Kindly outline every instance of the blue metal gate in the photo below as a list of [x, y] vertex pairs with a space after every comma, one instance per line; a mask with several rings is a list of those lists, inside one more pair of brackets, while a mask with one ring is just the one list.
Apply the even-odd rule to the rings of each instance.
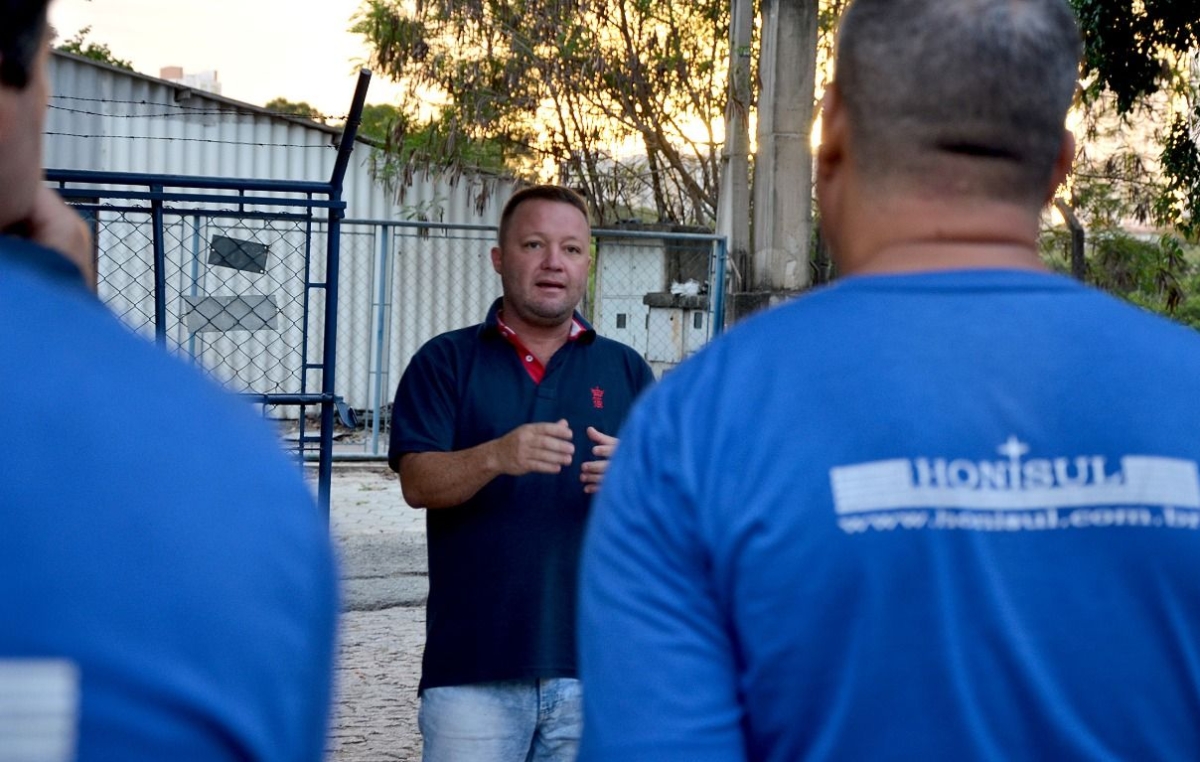
[[318, 467], [318, 502], [328, 514], [332, 471], [334, 414], [349, 415], [336, 392], [335, 366], [341, 226], [345, 213], [342, 186], [365, 98], [369, 74], [363, 71], [329, 182], [278, 181], [61, 170], [47, 170], [46, 178], [90, 222], [95, 237], [99, 296], [126, 324], [169, 350], [188, 358], [214, 378], [262, 408], [263, 414], [280, 422], [281, 437], [299, 460], [315, 454]]

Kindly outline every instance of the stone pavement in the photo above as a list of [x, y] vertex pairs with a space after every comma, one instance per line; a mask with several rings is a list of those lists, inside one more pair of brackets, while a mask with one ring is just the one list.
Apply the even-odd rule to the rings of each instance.
[[411, 509], [404, 503], [397, 479], [385, 464], [337, 463], [334, 468], [331, 492], [330, 523], [342, 563], [343, 597], [339, 657], [336, 669], [336, 693], [328, 745], [327, 762], [419, 761], [421, 745], [417, 724], [417, 688], [424, 637], [427, 584], [424, 536], [424, 512]]

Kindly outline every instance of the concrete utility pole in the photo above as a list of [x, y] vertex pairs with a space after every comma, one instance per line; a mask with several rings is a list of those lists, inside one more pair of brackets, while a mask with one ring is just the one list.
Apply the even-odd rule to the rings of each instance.
[[[729, 259], [732, 264], [734, 291], [745, 291], [749, 286], [748, 272], [751, 264], [749, 157], [750, 153], [749, 115], [753, 100], [751, 56], [754, 15], [752, 0], [731, 0], [730, 51], [728, 96], [725, 111], [725, 140], [721, 157], [721, 172], [717, 221], [717, 233], [726, 237], [729, 249]], [[713, 284], [711, 288], [722, 288], [725, 284]]]
[[766, 304], [773, 303], [810, 284], [809, 247], [812, 221], [811, 206], [812, 161], [810, 142], [813, 114], [819, 0], [761, 0], [762, 40], [760, 59], [761, 88], [758, 103], [758, 137], [753, 186], [754, 216], [754, 248], [752, 290], [766, 293]]

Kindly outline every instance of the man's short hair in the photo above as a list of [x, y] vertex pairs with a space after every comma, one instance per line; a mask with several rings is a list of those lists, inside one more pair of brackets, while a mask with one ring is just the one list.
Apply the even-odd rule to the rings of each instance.
[[545, 200], [569, 204], [579, 210], [590, 224], [589, 210], [583, 197], [575, 191], [567, 187], [555, 185], [534, 185], [519, 190], [512, 195], [506, 203], [502, 211], [499, 223], [498, 238], [499, 245], [503, 246], [509, 229], [512, 217], [516, 210], [522, 203], [532, 200]]
[[835, 79], [846, 109], [851, 139], [857, 164], [869, 179], [923, 184], [927, 190], [965, 193], [1011, 201], [1042, 203], [1062, 144], [1065, 118], [1076, 89], [1082, 45], [1076, 20], [1066, 0], [854, 0], [845, 13], [839, 35]]
[[47, 10], [50, 0], [0, 0], [0, 84], [21, 90], [28, 84], [47, 23]]

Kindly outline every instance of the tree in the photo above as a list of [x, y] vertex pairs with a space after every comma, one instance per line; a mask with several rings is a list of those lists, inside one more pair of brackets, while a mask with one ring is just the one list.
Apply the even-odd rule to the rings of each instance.
[[130, 61], [119, 58], [113, 54], [108, 45], [91, 41], [86, 39], [91, 31], [91, 26], [84, 26], [76, 34], [56, 47], [57, 50], [81, 56], [93, 60], [105, 63], [125, 70], [134, 71], [134, 67]]
[[1089, 91], [1092, 95], [1109, 89], [1116, 97], [1118, 112], [1127, 114], [1140, 99], [1178, 83], [1178, 58], [1195, 50], [1200, 40], [1200, 6], [1190, 0], [1143, 0], [1139, 4], [1123, 0], [1071, 0], [1080, 22], [1085, 44], [1083, 74], [1097, 76]]
[[[462, 136], [453, 126], [453, 116], [443, 112], [421, 124], [394, 106], [366, 106], [359, 134], [381, 142], [384, 150], [372, 156], [374, 175], [386, 186], [396, 190], [402, 201], [417, 169], [435, 167], [470, 167], [473, 172], [500, 176], [508, 174], [502, 145], [495, 139]], [[478, 186], [481, 195], [474, 200], [482, 209], [495, 184], [483, 183]]]
[[[1196, 153], [1195, 49], [1200, 28], [1200, 9], [1191, 3], [1150, 0], [1136, 4], [1114, 0], [1073, 0], [1084, 37], [1083, 89], [1076, 105], [1078, 147], [1069, 188], [1069, 203], [1059, 200], [1060, 209], [1076, 228], [1076, 237], [1086, 231], [1086, 258], [1074, 262], [1071, 273], [1134, 303], [1199, 327], [1200, 305], [1188, 298], [1200, 285], [1195, 266], [1185, 253], [1185, 240], [1196, 240], [1200, 206], [1200, 165]], [[1051, 264], [1066, 270], [1064, 253], [1072, 248], [1062, 234], [1049, 230], [1042, 248]], [[1128, 233], [1131, 223], [1144, 229], [1139, 235]], [[1153, 226], [1161, 232], [1152, 234], [1144, 230]]]
[[402, 115], [396, 106], [389, 104], [368, 104], [364, 106], [358, 131], [358, 136], [377, 141], [384, 144], [390, 137]]
[[1195, 52], [1200, 45], [1200, 5], [1190, 0], [1144, 0], [1138, 4], [1123, 0], [1072, 0], [1078, 15], [1085, 42], [1084, 74], [1088, 85], [1083, 94], [1087, 104], [1108, 93], [1114, 99], [1117, 113], [1126, 117], [1161, 92], [1181, 104], [1161, 137], [1160, 161], [1163, 182], [1152, 203], [1154, 219], [1160, 224], [1174, 226], [1194, 241], [1200, 231], [1200, 153], [1195, 142], [1200, 132], [1200, 110], [1195, 88]]
[[[412, 4], [394, 0], [366, 0], [351, 27], [371, 45], [373, 63], [384, 75], [409, 84], [414, 97], [444, 96], [446, 106], [426, 120], [441, 136], [443, 166], [456, 171], [471, 168], [457, 148], [487, 141], [501, 149], [503, 162], [529, 175], [578, 186], [589, 195], [602, 220], [610, 221], [649, 209], [656, 218], [708, 225], [716, 218], [721, 118], [726, 92], [728, 1], [654, 2], [647, 0], [437, 0]], [[403, 110], [416, 113], [413, 103]]]
[[281, 97], [277, 97], [266, 103], [264, 108], [278, 114], [296, 116], [324, 123], [325, 116], [316, 108], [304, 101], [293, 102]]
[[390, 104], [369, 104], [364, 107], [359, 128], [358, 135], [381, 143], [394, 163], [400, 159], [424, 163], [435, 162], [453, 150], [462, 161], [478, 169], [499, 173], [504, 170], [501, 147], [496, 141], [467, 139], [455, 146], [443, 145], [450, 131], [448, 124], [450, 117], [444, 112], [422, 124]]

